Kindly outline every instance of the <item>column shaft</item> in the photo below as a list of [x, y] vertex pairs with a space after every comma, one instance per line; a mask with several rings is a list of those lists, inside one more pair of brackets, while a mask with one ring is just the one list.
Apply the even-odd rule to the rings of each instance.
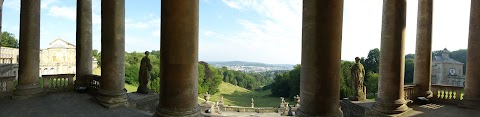
[[101, 66], [102, 74], [100, 80], [100, 85], [99, 94], [96, 98], [97, 102], [98, 102], [104, 106], [110, 107], [114, 107], [122, 105], [127, 101], [126, 92], [124, 89], [125, 77], [125, 11], [125, 0], [101, 0], [101, 43], [102, 47], [101, 57], [102, 61]]
[[476, 0], [472, 0], [471, 3], [470, 21], [469, 32], [468, 46], [467, 59], [466, 73], [465, 90], [465, 94], [463, 100], [462, 106], [476, 109], [480, 109], [480, 54], [480, 11], [480, 1]]
[[340, 95], [340, 77], [341, 55], [342, 32], [343, 10], [343, 0], [303, 0], [302, 43], [302, 53], [300, 87], [301, 106], [296, 112], [296, 116], [302, 117], [307, 116], [324, 116], [341, 117], [343, 114], [339, 107]]
[[21, 0], [20, 18], [20, 22], [19, 57], [18, 84], [14, 93], [14, 98], [26, 98], [34, 96], [42, 93], [43, 91], [39, 83], [39, 67], [40, 41], [40, 0]]
[[383, 3], [382, 29], [381, 38], [380, 67], [379, 71], [380, 75], [380, 78], [378, 82], [378, 94], [374, 108], [376, 110], [383, 113], [392, 114], [405, 112], [409, 108], [406, 106], [406, 102], [404, 98], [404, 65], [405, 61], [404, 56], [404, 45], [405, 38], [404, 34], [406, 25], [406, 0], [384, 0]]
[[91, 0], [77, 0], [77, 20], [76, 29], [77, 27], [76, 34], [76, 46], [77, 44], [76, 51], [76, 73], [75, 88], [84, 87], [86, 87], [86, 79], [85, 79], [87, 75], [92, 74], [92, 19], [92, 4]]
[[156, 110], [155, 116], [200, 116], [199, 106], [197, 102], [198, 94], [198, 44], [199, 0], [161, 0], [161, 38], [160, 49], [161, 53], [160, 76], [161, 80], [159, 98], [159, 103]]
[[432, 97], [431, 85], [431, 81], [432, 47], [432, 14], [433, 0], [418, 0], [418, 7], [417, 28], [416, 51], [414, 76], [415, 92], [416, 96], [426, 97], [428, 98]]

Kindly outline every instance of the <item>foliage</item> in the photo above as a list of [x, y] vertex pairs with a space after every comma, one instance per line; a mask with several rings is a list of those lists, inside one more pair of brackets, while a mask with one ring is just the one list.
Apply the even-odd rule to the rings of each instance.
[[414, 73], [414, 59], [405, 59], [405, 64], [404, 79], [404, 83], [407, 84], [411, 84], [413, 83]]
[[147, 85], [149, 89], [154, 91], [155, 93], [159, 93], [160, 91], [160, 79], [161, 78], [157, 77], [155, 78], [148, 83], [150, 84]]
[[379, 74], [377, 73], [371, 72], [373, 71], [369, 71], [366, 74], [366, 76], [365, 80], [366, 78], [368, 82], [365, 82], [365, 84], [367, 88], [367, 94], [370, 93], [376, 93], [378, 90], [378, 84]]
[[463, 68], [463, 74], [466, 74], [466, 70], [467, 58], [467, 49], [461, 49], [459, 50], [453, 51], [449, 54], [450, 58], [451, 58], [460, 62], [464, 63]]
[[3, 31], [1, 37], [2, 35], [1, 42], [2, 47], [8, 47], [17, 48], [19, 47], [19, 43], [18, 39], [16, 39], [14, 34], [12, 33], [11, 33], [5, 31]]
[[353, 84], [353, 80], [351, 76], [351, 72], [350, 67], [354, 65], [355, 63], [351, 61], [342, 61], [341, 65], [340, 78], [340, 98], [344, 98], [348, 97], [353, 96], [354, 92]]
[[207, 92], [210, 94], [215, 94], [215, 93], [219, 92], [219, 90], [218, 88], [223, 78], [221, 74], [214, 68], [207, 63], [202, 61], [200, 61], [198, 67], [198, 93], [200, 94], [204, 94]]
[[380, 57], [380, 50], [377, 48], [370, 50], [368, 54], [367, 59], [365, 61], [364, 66], [366, 71], [372, 71], [376, 73], [380, 72], [379, 71]]
[[262, 87], [267, 85], [271, 83], [272, 81], [272, 79], [268, 77], [264, 74], [263, 75], [259, 73], [246, 73], [239, 71], [229, 70], [225, 67], [218, 69], [220, 74], [221, 73], [222, 73], [224, 82], [230, 83], [234, 85], [242, 87], [250, 90], [262, 88]]

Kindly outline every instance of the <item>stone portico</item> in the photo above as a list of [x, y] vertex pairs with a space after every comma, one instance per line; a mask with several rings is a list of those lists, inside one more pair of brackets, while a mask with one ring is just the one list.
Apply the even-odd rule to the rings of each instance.
[[[336, 117], [345, 115], [339, 107], [341, 50], [342, 43], [343, 0], [303, 0], [302, 43], [302, 64], [300, 93], [301, 105], [296, 112], [296, 116], [304, 117], [317, 116], [329, 116]], [[419, 0], [419, 10], [417, 38], [414, 89], [406, 91], [404, 84], [404, 57], [406, 13], [406, 0], [383, 0], [383, 7], [380, 65], [380, 74], [378, 96], [375, 102], [371, 104], [374, 111], [384, 114], [399, 114], [412, 110], [407, 104], [407, 97], [414, 101], [419, 97], [431, 98], [439, 92], [431, 90], [445, 87], [431, 87], [431, 41], [433, 0]], [[158, 104], [154, 116], [202, 116], [197, 100], [198, 96], [197, 88], [199, 11], [199, 0], [162, 0], [161, 7], [161, 40], [160, 47], [161, 53], [160, 76], [161, 80]], [[125, 0], [101, 0], [101, 30], [102, 60], [109, 60], [102, 62], [102, 76], [91, 79], [92, 63], [92, 0], [77, 0], [77, 24], [76, 79], [74, 83], [75, 89], [81, 90], [85, 88], [98, 88], [93, 99], [100, 105], [111, 108], [127, 105], [127, 95], [124, 89], [125, 59]], [[21, 0], [20, 23], [20, 38], [18, 84], [13, 92], [13, 99], [36, 99], [34, 97], [45, 94], [45, 90], [40, 85], [38, 76], [40, 44], [40, 0]], [[480, 110], [480, 59], [480, 11], [480, 1], [471, 1], [471, 7], [467, 70], [466, 75], [465, 96], [460, 102], [462, 107]], [[452, 97], [461, 97], [452, 93]]]

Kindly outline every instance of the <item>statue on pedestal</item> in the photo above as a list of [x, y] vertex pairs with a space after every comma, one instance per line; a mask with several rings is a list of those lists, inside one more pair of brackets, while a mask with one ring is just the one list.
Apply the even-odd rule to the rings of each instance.
[[151, 77], [150, 72], [152, 69], [152, 65], [150, 64], [149, 53], [147, 50], [145, 53], [145, 57], [143, 57], [141, 61], [139, 73], [139, 77], [138, 82], [139, 80], [139, 86], [137, 90], [138, 93], [148, 94], [149, 93], [149, 89], [148, 89], [147, 85]]
[[255, 99], [251, 98], [251, 107], [254, 108], [254, 100]]
[[295, 107], [299, 107], [300, 105], [300, 97], [301, 96], [297, 95], [293, 98], [295, 99], [297, 103], [296, 103]]
[[352, 99], [350, 100], [357, 101], [361, 101], [366, 100], [366, 88], [364, 84], [364, 82], [365, 70], [363, 66], [360, 62], [360, 58], [358, 57], [356, 57], [355, 60], [355, 64], [350, 68], [351, 70], [351, 75], [353, 83], [354, 92], [354, 96], [350, 98]]

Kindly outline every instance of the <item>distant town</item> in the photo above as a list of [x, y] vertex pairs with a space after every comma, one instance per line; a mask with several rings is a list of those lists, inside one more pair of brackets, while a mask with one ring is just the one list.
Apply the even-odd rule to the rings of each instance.
[[220, 68], [225, 67], [230, 70], [240, 71], [248, 73], [257, 72], [275, 71], [282, 70], [292, 70], [294, 65], [292, 64], [269, 64], [253, 62], [237, 61], [229, 61], [225, 62], [207, 62], [211, 65], [217, 68]]

